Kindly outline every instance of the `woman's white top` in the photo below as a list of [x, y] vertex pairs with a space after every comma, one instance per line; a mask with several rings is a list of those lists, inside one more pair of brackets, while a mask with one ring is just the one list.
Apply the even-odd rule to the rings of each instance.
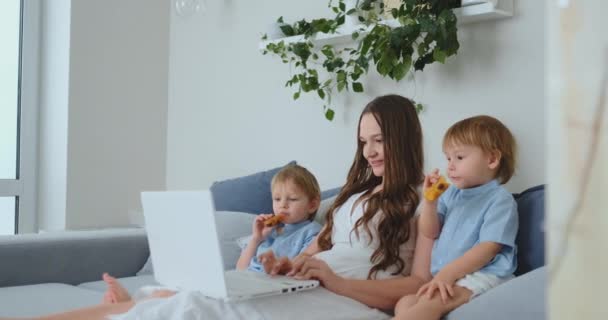
[[[333, 219], [332, 241], [333, 247], [329, 250], [321, 252], [314, 256], [325, 261], [335, 273], [343, 277], [358, 279], [367, 279], [370, 269], [375, 265], [371, 262], [370, 257], [380, 244], [377, 227], [381, 214], [377, 214], [369, 223], [369, 229], [373, 235], [373, 241], [362, 224], [359, 228], [358, 236], [353, 230], [356, 223], [363, 215], [367, 200], [357, 201], [365, 192], [362, 192], [351, 196], [344, 204], [335, 211]], [[409, 275], [411, 268], [416, 239], [415, 224], [412, 220], [410, 224], [410, 239], [400, 247], [400, 257], [405, 261], [405, 267], [401, 273], [403, 275]], [[383, 279], [395, 277], [393, 274], [396, 270], [395, 266], [387, 270], [379, 271], [376, 275], [376, 279]]]

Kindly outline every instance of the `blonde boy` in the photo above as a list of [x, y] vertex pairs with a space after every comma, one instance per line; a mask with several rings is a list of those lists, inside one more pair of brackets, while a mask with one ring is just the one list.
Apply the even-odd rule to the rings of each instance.
[[[439, 319], [445, 314], [480, 294], [511, 278], [517, 266], [515, 240], [518, 228], [518, 219], [516, 203], [511, 195], [502, 185], [510, 180], [514, 172], [515, 165], [516, 143], [510, 131], [498, 120], [489, 116], [477, 116], [460, 121], [449, 128], [444, 137], [443, 150], [448, 161], [447, 174], [453, 185], [437, 200], [423, 200], [419, 225], [420, 231], [424, 236], [435, 239], [431, 259], [431, 281], [421, 287], [417, 294], [403, 297], [395, 307], [396, 319]], [[439, 178], [439, 170], [435, 170], [425, 177], [424, 189], [430, 188]]]

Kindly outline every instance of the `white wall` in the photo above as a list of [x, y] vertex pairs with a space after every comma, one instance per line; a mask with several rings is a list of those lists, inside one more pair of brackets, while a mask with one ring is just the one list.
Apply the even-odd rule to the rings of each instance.
[[[545, 181], [544, 162], [543, 64], [544, 12], [542, 4], [535, 1], [517, 1], [515, 18], [463, 26], [460, 31], [461, 51], [445, 65], [432, 66], [416, 76], [416, 86], [412, 81], [395, 84], [372, 73], [368, 79], [366, 94], [335, 97], [337, 117], [332, 123], [324, 120], [321, 100], [306, 96], [295, 102], [284, 85], [290, 69], [273, 57], [261, 55], [258, 49], [259, 36], [280, 15], [290, 22], [302, 17], [311, 18], [329, 14], [325, 1], [206, 1], [206, 9], [190, 16], [177, 16], [171, 1], [123, 1], [65, 0], [54, 2], [47, 21], [44, 43], [51, 55], [44, 58], [43, 99], [41, 143], [40, 212], [41, 227], [51, 229], [122, 225], [129, 224], [131, 216], [139, 217], [138, 193], [143, 189], [187, 189], [208, 187], [214, 180], [237, 176], [280, 165], [295, 158], [316, 173], [324, 189], [341, 184], [353, 157], [357, 119], [361, 109], [373, 96], [394, 92], [413, 97], [427, 104], [428, 109], [422, 116], [426, 137], [427, 167], [444, 166], [440, 143], [442, 134], [451, 123], [473, 114], [486, 113], [499, 117], [512, 129], [521, 144], [520, 170], [509, 186], [513, 192]], [[67, 21], [52, 11], [70, 12]]]
[[113, 1], [80, 0], [72, 2], [69, 139], [68, 162], [68, 194], [70, 198], [67, 207], [69, 228], [91, 226], [125, 224], [129, 222], [125, 213], [139, 211], [139, 192], [143, 189], [156, 189], [164, 187], [168, 72], [168, 1], [159, 0]]
[[[43, 80], [47, 96], [43, 99], [47, 105], [42, 115], [44, 125], [41, 135], [41, 165], [44, 169], [41, 179], [41, 229], [82, 228], [127, 225], [131, 223], [131, 216], [138, 216], [140, 211], [139, 192], [145, 189], [164, 189], [165, 175], [169, 34], [169, 2], [164, 0], [101, 1], [91, 0], [46, 3], [46, 15], [52, 20], [55, 12], [65, 5], [63, 18], [48, 22], [45, 42], [50, 52], [43, 52], [46, 75]], [[55, 91], [57, 78], [60, 90]], [[53, 48], [57, 52], [58, 60], [53, 53]]]
[[286, 21], [330, 15], [325, 1], [287, 1], [271, 0], [255, 1], [228, 1], [208, 1], [206, 10], [184, 17], [171, 13], [171, 37], [167, 175], [167, 187], [173, 189], [207, 188], [214, 180], [245, 174], [283, 164], [295, 158], [316, 173], [323, 188], [341, 185], [353, 157], [357, 121], [360, 110], [375, 96], [388, 93], [400, 93], [426, 103], [428, 108], [422, 117], [426, 137], [427, 167], [445, 166], [441, 149], [441, 138], [448, 126], [465, 117], [482, 113], [498, 117], [511, 128], [519, 142], [521, 154], [518, 174], [508, 186], [513, 191], [520, 191], [526, 187], [545, 182], [544, 163], [544, 113], [543, 109], [544, 9], [542, 1], [515, 1], [515, 18], [461, 26], [460, 34], [461, 48], [459, 54], [444, 65], [431, 66], [416, 75], [416, 85], [412, 81], [395, 84], [372, 73], [367, 80], [367, 93], [336, 97], [336, 118], [332, 123], [324, 120], [321, 100], [313, 97], [304, 97], [293, 103], [292, 92], [283, 87], [289, 76], [289, 68], [275, 57], [263, 56], [258, 49], [259, 38], [266, 28], [281, 15]]

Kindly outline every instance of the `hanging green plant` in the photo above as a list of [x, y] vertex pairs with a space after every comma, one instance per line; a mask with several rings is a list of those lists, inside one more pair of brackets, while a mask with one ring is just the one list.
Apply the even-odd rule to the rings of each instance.
[[[291, 24], [284, 22], [282, 17], [276, 20], [284, 37], [302, 36], [296, 40], [278, 39], [269, 41], [264, 47], [263, 54], [271, 53], [281, 58], [283, 63], [292, 64], [295, 71], [285, 85], [296, 89], [292, 98], [297, 99], [304, 93], [314, 93], [324, 101], [324, 113], [326, 118], [331, 121], [335, 114], [332, 106], [332, 93], [345, 91], [364, 92], [365, 88], [361, 79], [372, 65], [380, 75], [399, 81], [410, 72], [418, 70], [422, 71], [426, 65], [436, 62], [444, 63], [447, 58], [456, 54], [459, 47], [457, 36], [457, 19], [452, 9], [460, 6], [460, 0], [394, 0], [395, 5], [385, 9], [385, 2], [381, 0], [330, 0], [328, 7], [335, 13], [334, 19], [325, 19], [301, 20]], [[320, 34], [335, 34], [346, 27], [351, 28], [349, 32], [356, 47], [351, 48], [338, 44], [327, 44], [315, 47], [315, 37]], [[416, 103], [417, 110], [422, 110], [422, 104]], [[261, 40], [269, 40], [265, 34]], [[351, 22], [351, 26], [345, 25], [347, 21]], [[352, 26], [352, 21], [357, 22], [356, 26]]]

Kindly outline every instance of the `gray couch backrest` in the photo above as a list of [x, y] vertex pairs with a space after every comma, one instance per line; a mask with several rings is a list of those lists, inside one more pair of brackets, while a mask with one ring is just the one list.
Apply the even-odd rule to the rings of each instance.
[[117, 277], [133, 276], [144, 264], [149, 254], [147, 240], [144, 229], [115, 229], [113, 230], [57, 232], [50, 233], [17, 235], [0, 237], [0, 287], [23, 285], [50, 282], [59, 282], [69, 284], [78, 284], [83, 282], [100, 280], [103, 272], [108, 272]]
[[540, 185], [528, 189], [523, 192], [518, 194], [513, 195], [518, 204], [519, 220], [519, 230], [516, 241], [518, 248], [518, 268], [515, 273], [517, 276], [545, 265], [545, 232], [544, 228], [545, 208], [545, 185]]

